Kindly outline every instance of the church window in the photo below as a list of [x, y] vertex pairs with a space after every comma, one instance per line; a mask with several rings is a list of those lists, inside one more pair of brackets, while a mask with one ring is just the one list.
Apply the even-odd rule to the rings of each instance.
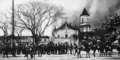
[[89, 23], [89, 18], [87, 18], [87, 22]]
[[65, 38], [68, 38], [68, 35], [66, 33]]
[[67, 29], [65, 33], [69, 33], [67, 31]]
[[58, 37], [59, 39], [60, 35], [58, 35]]
[[83, 23], [83, 19], [84, 21], [83, 17], [81, 22]]
[[88, 31], [90, 31], [90, 27], [88, 27]]
[[43, 40], [46, 41], [46, 39]]

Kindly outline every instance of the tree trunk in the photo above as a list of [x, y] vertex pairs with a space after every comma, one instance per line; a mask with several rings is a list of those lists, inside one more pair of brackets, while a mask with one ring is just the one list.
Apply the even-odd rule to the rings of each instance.
[[38, 36], [38, 35], [32, 32], [33, 38], [33, 43], [35, 43], [35, 45], [38, 41], [39, 40], [37, 36]]

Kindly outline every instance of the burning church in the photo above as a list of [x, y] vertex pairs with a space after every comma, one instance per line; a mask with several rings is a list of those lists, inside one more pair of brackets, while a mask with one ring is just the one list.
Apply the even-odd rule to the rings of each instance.
[[79, 39], [75, 39], [74, 40], [73, 35], [78, 35], [79, 33], [79, 31], [83, 33], [85, 33], [90, 32], [91, 28], [90, 30], [91, 26], [89, 20], [90, 20], [90, 16], [85, 8], [84, 9], [82, 13], [81, 15], [80, 13], [80, 15], [79, 19], [80, 17], [79, 22], [79, 29], [75, 28], [69, 23], [67, 21], [63, 23], [60, 27], [56, 28], [55, 27], [52, 33], [53, 35], [53, 42], [56, 43], [65, 43], [72, 44], [80, 42], [79, 41]]

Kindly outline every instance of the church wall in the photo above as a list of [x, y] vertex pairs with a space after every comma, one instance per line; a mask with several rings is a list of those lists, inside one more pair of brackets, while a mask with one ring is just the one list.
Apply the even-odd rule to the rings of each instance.
[[68, 38], [54, 38], [53, 42], [56, 44], [58, 44], [59, 42], [59, 44], [63, 43], [63, 44], [67, 42], [70, 46], [70, 44], [74, 45], [74, 43], [78, 44], [78, 40], [73, 39], [71, 38], [72, 39]]
[[89, 22], [90, 17], [88, 16], [81, 16], [80, 19], [81, 17], [80, 21], [81, 23], [84, 22]]
[[55, 37], [58, 37], [59, 34], [59, 38], [65, 38], [66, 33], [69, 39], [73, 34], [77, 34], [77, 31], [76, 30], [68, 29], [62, 29], [64, 30], [60, 30], [55, 33]]

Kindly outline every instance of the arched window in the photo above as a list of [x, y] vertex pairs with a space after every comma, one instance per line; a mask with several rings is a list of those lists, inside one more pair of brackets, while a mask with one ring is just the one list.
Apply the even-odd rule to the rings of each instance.
[[83, 23], [84, 22], [84, 18], [83, 17], [81, 22]]
[[68, 38], [68, 35], [66, 33], [65, 38]]
[[46, 39], [43, 40], [46, 41]]
[[60, 35], [58, 35], [58, 37], [59, 39]]

